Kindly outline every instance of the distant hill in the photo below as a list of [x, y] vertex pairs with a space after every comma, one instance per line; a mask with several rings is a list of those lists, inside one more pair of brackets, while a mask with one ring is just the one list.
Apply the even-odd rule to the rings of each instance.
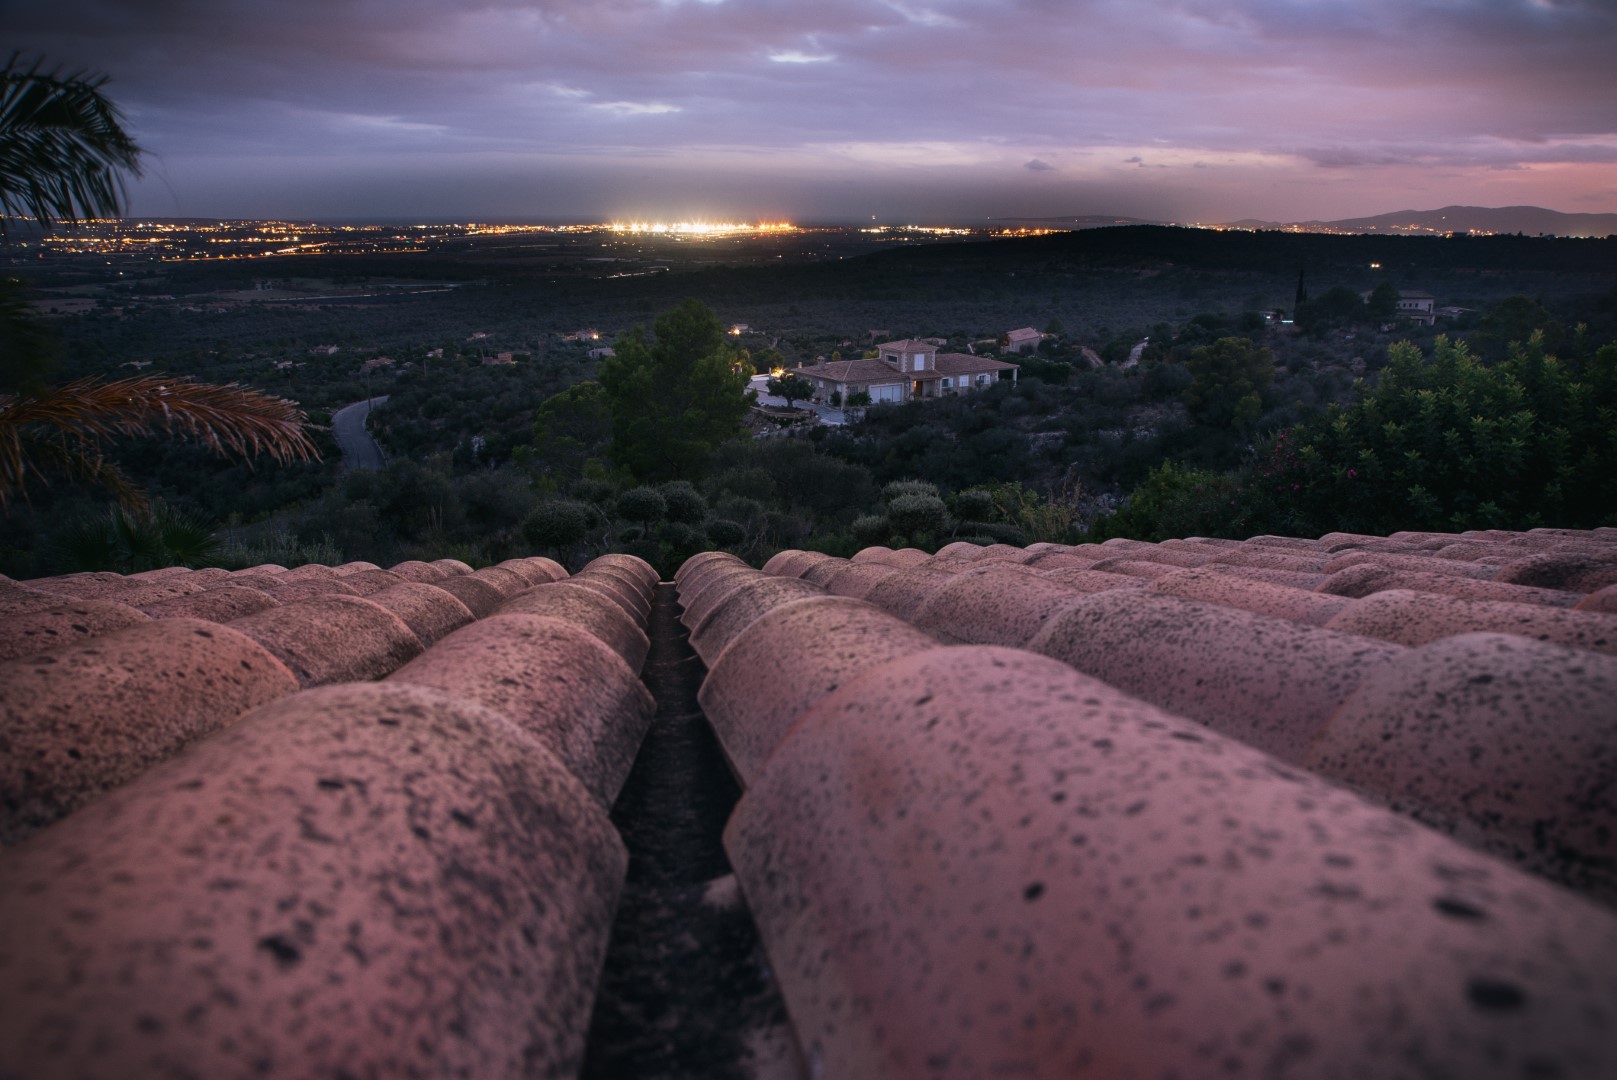
[[1534, 206], [1486, 207], [1448, 206], [1433, 210], [1407, 210], [1368, 217], [1329, 221], [1281, 222], [1248, 219], [1224, 224], [1236, 228], [1272, 229], [1389, 234], [1445, 234], [1453, 232], [1538, 235], [1548, 234], [1571, 237], [1604, 237], [1617, 235], [1617, 214], [1565, 213]]

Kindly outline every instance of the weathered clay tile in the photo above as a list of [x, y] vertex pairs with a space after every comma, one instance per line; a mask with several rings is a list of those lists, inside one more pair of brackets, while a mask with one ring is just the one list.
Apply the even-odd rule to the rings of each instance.
[[236, 583], [266, 591], [278, 601], [284, 604], [336, 595], [345, 596], [359, 596], [359, 590], [341, 577], [313, 578], [297, 581], [282, 581], [284, 575], [271, 578], [247, 578]]
[[1579, 594], [1446, 574], [1430, 574], [1417, 571], [1391, 569], [1371, 563], [1362, 563], [1336, 571], [1315, 587], [1317, 592], [1352, 597], [1363, 597], [1389, 589], [1404, 589], [1474, 599], [1482, 599], [1556, 607], [1574, 607], [1580, 599]]
[[105, 600], [67, 601], [54, 596], [55, 606], [20, 612], [0, 612], [0, 661], [30, 656], [68, 644], [144, 623], [151, 619], [147, 614], [127, 605]]
[[422, 643], [401, 618], [376, 600], [342, 595], [330, 595], [268, 609], [231, 622], [229, 626], [254, 639], [282, 661], [304, 687], [343, 681], [359, 681], [381, 678], [421, 652]]
[[958, 574], [953, 579], [934, 588], [909, 621], [946, 644], [982, 644], [1021, 646], [1028, 641], [1054, 612], [1085, 594], [1045, 575], [1007, 572], [1009, 568], [991, 563]]
[[937, 587], [951, 580], [955, 575], [945, 571], [932, 568], [912, 567], [900, 569], [872, 587], [866, 594], [865, 600], [899, 618], [908, 621]]
[[1304, 764], [1314, 771], [1366, 791], [1473, 846], [1505, 857], [1611, 904], [1617, 904], [1617, 733], [1611, 724], [1617, 693], [1617, 660], [1497, 633], [1451, 637], [1411, 652], [1371, 675], [1317, 737]]
[[1396, 570], [1453, 575], [1481, 579], [1492, 579], [1497, 569], [1488, 565], [1424, 555], [1392, 554], [1375, 551], [1355, 550], [1334, 555], [1321, 569], [1327, 575], [1354, 565], [1365, 564]]
[[676, 572], [674, 578], [676, 584], [683, 587], [689, 578], [707, 567], [746, 565], [744, 561], [730, 552], [720, 551], [709, 551], [696, 554], [687, 559]]
[[243, 633], [195, 618], [152, 621], [0, 664], [0, 816], [0, 843], [13, 843], [173, 755], [192, 742], [228, 724], [252, 707], [296, 691], [296, 679], [277, 659]]
[[279, 564], [266, 563], [234, 571], [233, 575], [278, 575], [284, 573], [287, 568]]
[[779, 576], [798, 577], [809, 565], [832, 557], [819, 552], [789, 549], [780, 552], [770, 558], [763, 567], [764, 572]]
[[308, 563], [287, 570], [278, 576], [283, 583], [298, 582], [313, 580], [327, 580], [342, 577], [333, 567], [314, 563]]
[[388, 570], [377, 569], [373, 570], [362, 570], [342, 576], [341, 580], [343, 584], [353, 591], [355, 595], [367, 596], [398, 584], [404, 583], [407, 579]]
[[524, 576], [510, 569], [497, 566], [479, 569], [462, 576], [482, 581], [491, 585], [504, 597], [509, 598], [531, 586], [531, 582]]
[[1016, 563], [1026, 563], [1040, 553], [1002, 543], [995, 543], [984, 548], [979, 561], [985, 561], [989, 560]]
[[460, 575], [472, 572], [472, 567], [461, 560], [449, 558], [432, 559], [431, 565], [441, 570], [447, 575]]
[[1149, 561], [1134, 558], [1134, 552], [1129, 552], [1126, 556], [1097, 562], [1087, 569], [1095, 571], [1140, 578], [1151, 580], [1175, 572], [1177, 567], [1163, 562]]
[[800, 600], [824, 595], [823, 588], [798, 579], [761, 575], [751, 580], [737, 580], [721, 595], [705, 592], [707, 599], [701, 619], [688, 623], [690, 648], [707, 664], [712, 665], [727, 647], [760, 617], [777, 607]]
[[654, 593], [656, 582], [647, 582], [643, 576], [625, 568], [608, 563], [597, 564], [601, 560], [595, 560], [582, 569], [581, 573], [602, 577], [619, 582], [634, 596], [645, 603], [646, 608], [649, 613], [650, 601]]
[[1613, 614], [1617, 614], [1617, 585], [1611, 585], [1595, 591], [1584, 597], [1576, 606], [1576, 610]]
[[549, 583], [559, 578], [548, 567], [534, 560], [517, 558], [500, 562], [495, 568], [515, 574], [522, 579], [524, 583], [530, 586]]
[[366, 599], [392, 612], [407, 625], [424, 647], [429, 647], [448, 634], [474, 620], [476, 616], [463, 602], [439, 586], [416, 582], [405, 582], [370, 595]]
[[488, 581], [479, 579], [473, 574], [449, 576], [434, 583], [436, 587], [449, 593], [459, 600], [479, 619], [491, 614], [508, 599], [510, 594]]
[[687, 561], [675, 576], [676, 590], [683, 604], [687, 597], [692, 597], [711, 582], [743, 571], [760, 572], [738, 558], [732, 558], [720, 560], [703, 559], [698, 555]]
[[538, 615], [563, 619], [590, 632], [620, 655], [631, 670], [637, 673], [641, 670], [649, 649], [649, 637], [618, 604], [597, 592], [565, 580], [530, 589], [507, 601], [498, 609], [498, 613]]
[[1276, 535], [1258, 535], [1246, 539], [1241, 545], [1245, 548], [1275, 549], [1308, 554], [1321, 550], [1318, 540]]
[[1326, 575], [1316, 572], [1266, 568], [1217, 562], [1209, 562], [1202, 569], [1253, 580], [1312, 590], [1326, 579]]
[[945, 558], [961, 560], [971, 562], [982, 558], [987, 552], [986, 546], [976, 544], [966, 541], [955, 541], [941, 547], [935, 555]]
[[1355, 601], [1346, 597], [1322, 594], [1306, 589], [1254, 580], [1209, 569], [1188, 568], [1156, 579], [1148, 585], [1154, 592], [1213, 603], [1316, 626], [1323, 625]]
[[643, 559], [631, 555], [619, 553], [610, 553], [599, 556], [592, 560], [585, 569], [609, 569], [622, 571], [633, 575], [639, 582], [646, 595], [651, 596], [661, 577], [653, 566]]
[[799, 575], [799, 579], [823, 587], [830, 579], [846, 569], [854, 565], [850, 561], [837, 558], [832, 558], [812, 564]]
[[49, 592], [32, 588], [9, 579], [0, 583], [0, 619], [31, 610], [38, 610], [61, 605], [64, 601], [74, 599], [57, 592]]
[[377, 563], [361, 560], [355, 560], [333, 567], [340, 576], [348, 576], [359, 573], [381, 570]]
[[1024, 564], [1038, 570], [1062, 568], [1075, 569], [1090, 569], [1102, 560], [1095, 557], [1075, 555], [1068, 551], [1053, 551], [1039, 554]]
[[1153, 709], [1069, 670], [1017, 650], [954, 647], [906, 657], [839, 688], [805, 715], [746, 791], [725, 833], [727, 847], [813, 1074], [826, 1077], [1319, 1077], [1613, 1075], [1617, 1059], [1609, 1018], [1617, 1014], [1617, 921], [1611, 914], [1246, 747]]
[[163, 580], [175, 577], [187, 577], [192, 573], [191, 569], [181, 566], [171, 566], [137, 572], [127, 575], [129, 580], [140, 581], [150, 581]]
[[516, 561], [520, 561], [524, 563], [542, 568], [549, 574], [552, 581], [563, 580], [569, 576], [568, 570], [555, 560], [546, 557], [536, 556], [528, 556]]
[[1501, 545], [1497, 543], [1477, 540], [1465, 540], [1446, 544], [1430, 552], [1432, 558], [1454, 561], [1470, 561], [1483, 557], [1498, 555], [1501, 551]]
[[1211, 548], [1228, 550], [1242, 547], [1241, 541], [1227, 538], [1205, 537], [1189, 537], [1166, 540], [1160, 543], [1159, 547], [1177, 548], [1186, 550], [1199, 551]]
[[219, 622], [226, 622], [279, 605], [280, 601], [257, 589], [234, 585], [222, 585], [204, 591], [170, 598], [141, 606], [141, 610], [153, 618], [189, 617]]
[[390, 675], [387, 682], [434, 687], [460, 700], [474, 702], [510, 719], [554, 753], [608, 809], [614, 801], [656, 708], [650, 694], [621, 656], [586, 628], [556, 617], [501, 612], [457, 630]]
[[[1202, 552], [1193, 552], [1182, 549], [1169, 548], [1160, 546], [1132, 549], [1125, 555], [1128, 560], [1135, 562], [1155, 563], [1171, 567], [1186, 568], [1199, 566], [1211, 560], [1219, 551], [1210, 549]], [[1095, 568], [1105, 569], [1102, 565]]]
[[1617, 583], [1617, 562], [1581, 555], [1543, 554], [1524, 558], [1501, 567], [1494, 579], [1501, 582], [1544, 588], [1565, 590], [1577, 593], [1588, 593]]
[[824, 582], [827, 592], [865, 600], [869, 591], [892, 574], [898, 572], [898, 568], [878, 563], [849, 563], [842, 566]]
[[604, 811], [564, 767], [515, 726], [488, 711], [421, 687], [372, 683], [311, 690], [270, 706], [6, 855], [0, 873], [0, 1075], [42, 1080], [76, 1077], [457, 1077], [575, 1076], [582, 1065], [584, 1039], [627, 856]]
[[1322, 552], [1312, 555], [1294, 551], [1286, 551], [1253, 547], [1236, 549], [1216, 555], [1207, 565], [1227, 565], [1318, 574], [1324, 565], [1332, 557]]
[[747, 784], [800, 714], [831, 690], [892, 659], [937, 647], [936, 639], [866, 603], [842, 597], [821, 596], [780, 605], [753, 621], [710, 665], [698, 699], [740, 781]]
[[1525, 604], [1473, 599], [1404, 590], [1382, 590], [1355, 602], [1328, 622], [1330, 628], [1415, 647], [1458, 634], [1483, 631], [1512, 634], [1565, 646], [1603, 653], [1617, 653], [1617, 615]]
[[1128, 589], [1147, 587], [1151, 582], [1148, 578], [1095, 570], [1061, 567], [1045, 570], [1042, 565], [1035, 568], [1040, 576], [1060, 583], [1076, 592], [1086, 594], [1121, 588]]
[[685, 584], [678, 586], [678, 599], [683, 608], [682, 621], [689, 630], [702, 621], [716, 603], [742, 584], [756, 581], [780, 579], [742, 563], [711, 566], [699, 575], [694, 574], [687, 578]]
[[1142, 550], [1154, 547], [1152, 543], [1129, 538], [1118, 537], [1109, 539], [1098, 545], [1090, 544], [1080, 545], [1074, 549], [1083, 548], [1097, 549], [1104, 553], [1101, 557], [1115, 556], [1119, 553], [1134, 550]]
[[931, 557], [928, 553], [916, 548], [904, 548], [889, 552], [881, 561], [893, 566], [904, 568], [911, 568], [919, 566], [928, 561]]
[[884, 563], [887, 556], [893, 555], [893, 549], [882, 545], [874, 545], [862, 549], [853, 555], [851, 561], [858, 563]]
[[417, 560], [409, 560], [389, 567], [391, 571], [407, 580], [432, 584], [449, 576], [441, 567]]
[[1085, 597], [1059, 611], [1027, 645], [1029, 650], [1059, 659], [1140, 699], [1192, 719], [1288, 761], [1299, 760], [1315, 732], [1370, 672], [1406, 651], [1402, 646], [1231, 608], [1144, 591], [1114, 590]]
[[649, 617], [650, 603], [635, 587], [616, 576], [608, 573], [590, 572], [586, 569], [568, 579], [598, 591], [618, 602], [638, 625], [645, 625]]

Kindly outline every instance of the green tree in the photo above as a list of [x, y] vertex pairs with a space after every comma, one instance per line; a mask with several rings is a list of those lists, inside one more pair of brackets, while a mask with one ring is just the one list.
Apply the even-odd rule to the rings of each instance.
[[1182, 397], [1193, 420], [1211, 427], [1231, 427], [1242, 431], [1250, 429], [1262, 413], [1262, 392], [1273, 379], [1273, 359], [1270, 350], [1260, 348], [1247, 338], [1225, 337], [1191, 351], [1184, 364], [1192, 378]]
[[655, 320], [651, 339], [638, 327], [619, 338], [615, 355], [604, 362], [599, 376], [613, 421], [612, 460], [641, 481], [687, 478], [700, 474], [717, 445], [737, 435], [748, 406], [747, 390], [752, 368], [737, 357], [716, 314], [701, 301], [689, 300]]
[[599, 382], [585, 381], [545, 400], [536, 413], [533, 427], [535, 451], [540, 469], [572, 479], [582, 476], [586, 461], [609, 446], [612, 434], [612, 415], [606, 391]]
[[1399, 290], [1389, 282], [1383, 281], [1375, 287], [1365, 302], [1366, 313], [1371, 317], [1380, 321], [1392, 320], [1397, 315], [1400, 296]]
[[780, 377], [771, 377], [767, 382], [766, 387], [769, 394], [785, 398], [790, 408], [795, 408], [795, 400], [803, 400], [812, 396], [814, 388], [810, 380], [793, 372]]

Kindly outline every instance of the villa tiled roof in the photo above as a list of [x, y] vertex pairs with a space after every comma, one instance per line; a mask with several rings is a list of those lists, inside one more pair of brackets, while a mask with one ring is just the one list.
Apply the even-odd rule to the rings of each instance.
[[[629, 853], [657, 724], [708, 727], [740, 790], [722, 837], [728, 860], [678, 880], [694, 911], [735, 911], [755, 925], [762, 952], [741, 981], [785, 1003], [781, 1076], [1617, 1076], [1617, 529], [975, 546], [775, 554], [760, 571], [723, 551], [691, 557], [668, 584], [633, 556], [603, 555], [572, 576], [550, 559], [517, 559], [478, 571], [457, 560], [0, 580], [0, 1076], [577, 1076], [608, 984], [626, 910], [645, 908]], [[661, 778], [678, 813], [714, 793]], [[660, 953], [691, 936], [689, 916], [664, 916]], [[686, 680], [695, 699], [673, 704], [647, 688]], [[695, 652], [669, 653], [679, 617]], [[662, 1013], [622, 1007], [650, 1030]]]

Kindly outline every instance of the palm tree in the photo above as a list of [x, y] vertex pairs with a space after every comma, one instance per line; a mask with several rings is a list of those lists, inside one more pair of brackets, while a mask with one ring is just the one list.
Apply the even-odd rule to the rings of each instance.
[[141, 149], [125, 131], [120, 110], [100, 92], [107, 77], [81, 72], [63, 76], [59, 70], [42, 72], [39, 59], [25, 67], [19, 54], [14, 54], [0, 73], [0, 238], [6, 234], [9, 216], [26, 213], [47, 230], [57, 221], [120, 214], [124, 174], [139, 175]]
[[[125, 506], [144, 513], [145, 498], [103, 454], [107, 441], [159, 432], [197, 438], [217, 452], [249, 456], [262, 452], [281, 462], [319, 458], [304, 429], [306, 418], [295, 403], [233, 384], [220, 386], [160, 375], [112, 380], [82, 379], [54, 389], [18, 381], [0, 391], [0, 507], [22, 492], [27, 481], [54, 466], [78, 478], [100, 483]], [[101, 92], [106, 76], [42, 72], [39, 60], [25, 68], [15, 53], [0, 74], [0, 240], [10, 215], [26, 211], [47, 231], [58, 221], [121, 214], [124, 174], [139, 174], [140, 146], [124, 131], [121, 113]], [[7, 303], [0, 311], [7, 332], [0, 335], [0, 344], [27, 350], [38, 343], [38, 335], [18, 332], [32, 324], [20, 304]], [[26, 357], [3, 356], [0, 367], [21, 373]]]

